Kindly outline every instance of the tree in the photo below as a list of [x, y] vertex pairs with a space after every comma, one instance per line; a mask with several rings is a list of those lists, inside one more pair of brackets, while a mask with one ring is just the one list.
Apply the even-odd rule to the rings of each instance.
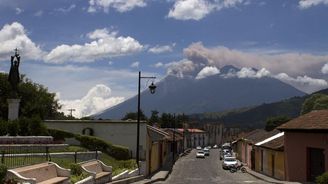
[[[138, 116], [137, 112], [129, 112], [127, 113], [126, 113], [124, 117], [123, 116], [122, 120], [129, 120], [127, 119], [133, 120], [137, 120]], [[142, 110], [140, 112], [140, 120], [147, 120], [147, 118], [145, 114], [144, 114]]]
[[152, 125], [155, 123], [159, 123], [160, 117], [159, 119], [158, 113], [159, 115], [159, 112], [155, 110], [151, 111], [151, 116], [148, 121], [149, 124]]
[[[21, 98], [20, 107], [20, 117], [29, 117], [38, 116], [43, 119], [56, 119], [65, 117], [63, 113], [57, 112], [61, 107], [58, 102], [58, 101], [55, 97], [55, 93], [48, 92], [48, 89], [41, 85], [33, 82], [29, 79], [22, 75], [21, 79], [22, 81], [18, 87], [19, 94], [17, 95]], [[8, 81], [8, 74], [0, 73], [0, 119], [6, 119], [8, 114], [8, 107], [7, 100], [11, 92], [10, 85]]]
[[312, 111], [313, 110], [317, 110], [328, 109], [328, 95], [322, 94], [315, 94], [305, 100], [302, 106], [301, 115], [302, 113], [302, 115]]
[[286, 116], [277, 116], [275, 117], [271, 117], [266, 120], [266, 124], [265, 129], [267, 131], [271, 131], [277, 127], [289, 121], [290, 120], [292, 119]]

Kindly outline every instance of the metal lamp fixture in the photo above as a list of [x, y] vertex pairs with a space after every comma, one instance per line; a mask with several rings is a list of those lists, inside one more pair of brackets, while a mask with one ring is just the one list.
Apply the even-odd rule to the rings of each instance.
[[157, 86], [155, 85], [154, 85], [153, 81], [149, 87], [150, 93], [153, 94], [154, 94]]

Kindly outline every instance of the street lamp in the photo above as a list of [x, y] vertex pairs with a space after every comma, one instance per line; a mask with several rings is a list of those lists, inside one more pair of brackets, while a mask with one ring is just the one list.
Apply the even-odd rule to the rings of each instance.
[[[141, 72], [139, 70], [138, 85], [138, 101], [137, 118], [137, 139], [136, 156], [136, 160], [139, 172], [140, 174], [139, 159], [139, 144], [140, 128], [140, 117], [141, 113], [140, 106], [140, 89], [141, 79], [154, 79], [157, 77], [149, 77], [141, 76]], [[150, 93], [154, 95], [156, 87], [153, 82], [152, 83], [149, 87]]]

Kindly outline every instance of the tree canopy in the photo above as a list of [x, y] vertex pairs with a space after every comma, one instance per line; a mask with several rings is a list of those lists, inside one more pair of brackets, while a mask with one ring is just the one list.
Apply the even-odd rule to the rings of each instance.
[[304, 104], [303, 102], [301, 113], [302, 115], [312, 111], [313, 110], [317, 110], [328, 109], [328, 95], [322, 94], [315, 94], [305, 100]]
[[[21, 81], [18, 86], [18, 95], [21, 99], [20, 106], [20, 117], [33, 117], [37, 116], [43, 119], [64, 119], [65, 117], [63, 113], [57, 112], [61, 107], [58, 102], [58, 101], [55, 97], [55, 93], [50, 93], [47, 88], [42, 85], [33, 82], [22, 74]], [[8, 81], [8, 74], [0, 73], [0, 119], [7, 119], [8, 111], [8, 105], [7, 100], [11, 92], [10, 85]]]
[[277, 116], [275, 117], [271, 117], [267, 119], [265, 129], [266, 131], [270, 131], [283, 124], [290, 120], [291, 120], [291, 118], [286, 116]]

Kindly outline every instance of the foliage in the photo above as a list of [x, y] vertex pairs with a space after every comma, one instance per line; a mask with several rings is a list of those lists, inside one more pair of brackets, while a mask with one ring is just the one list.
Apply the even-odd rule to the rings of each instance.
[[71, 175], [70, 181], [72, 182], [70, 183], [75, 183], [84, 179], [88, 177], [88, 174], [83, 172], [81, 175]]
[[266, 124], [265, 129], [266, 131], [270, 131], [283, 124], [292, 119], [286, 116], [277, 116], [275, 117], [271, 117], [266, 120]]
[[[138, 116], [138, 113], [136, 112], [128, 112], [122, 119], [122, 120], [126, 120], [130, 119], [131, 120], [137, 120]], [[144, 114], [142, 110], [140, 110], [140, 120], [147, 120], [147, 118], [145, 114]]]
[[121, 160], [125, 160], [129, 158], [129, 152], [128, 148], [122, 146], [114, 145], [99, 138], [91, 136], [83, 135], [76, 135], [75, 137], [79, 142], [80, 140], [81, 146], [82, 146], [90, 150], [99, 150], [109, 154], [111, 156], [117, 159]]
[[326, 172], [321, 175], [317, 177], [316, 178], [316, 183], [319, 184], [328, 184], [328, 172]]
[[[19, 95], [21, 99], [20, 106], [20, 115], [24, 117], [29, 117], [38, 116], [44, 119], [59, 119], [65, 117], [63, 113], [57, 112], [61, 107], [55, 97], [55, 93], [49, 93], [47, 88], [39, 84], [33, 82], [24, 76], [22, 74], [21, 78], [21, 82], [18, 86]], [[8, 79], [8, 74], [0, 73], [0, 116], [2, 119], [6, 119], [8, 112], [8, 105], [7, 100], [11, 92], [11, 88]]]
[[45, 125], [39, 117], [33, 117], [29, 119], [28, 126], [29, 133], [32, 135], [48, 135], [47, 129]]
[[71, 174], [74, 175], [81, 175], [83, 171], [81, 166], [77, 164], [73, 163], [71, 165], [70, 163]]
[[8, 122], [3, 120], [0, 120], [0, 136], [2, 136], [7, 135], [8, 131]]
[[2, 184], [18, 184], [18, 180], [17, 182], [16, 179], [12, 178], [11, 179], [7, 179], [3, 181], [5, 182]]
[[183, 127], [183, 123], [185, 123], [189, 121], [188, 117], [184, 114], [180, 114], [176, 115], [168, 113], [163, 113], [161, 116], [160, 121], [162, 129], [163, 128], [181, 128]]
[[48, 129], [49, 134], [55, 139], [53, 140], [65, 140], [65, 138], [71, 138], [75, 137], [75, 134], [73, 133], [58, 129]]
[[8, 121], [8, 133], [10, 136], [14, 136], [18, 135], [19, 129], [19, 125], [18, 120], [13, 120], [15, 121]]
[[152, 125], [156, 123], [159, 123], [159, 115], [158, 117], [159, 112], [155, 110], [151, 111], [151, 116], [148, 121], [149, 124]]
[[313, 110], [317, 110], [328, 109], [328, 95], [317, 93], [319, 94], [315, 94], [306, 99], [302, 106], [301, 114], [305, 114], [312, 111]]
[[2, 164], [0, 164], [0, 183], [3, 183], [5, 179], [7, 172], [7, 166], [6, 166]]

